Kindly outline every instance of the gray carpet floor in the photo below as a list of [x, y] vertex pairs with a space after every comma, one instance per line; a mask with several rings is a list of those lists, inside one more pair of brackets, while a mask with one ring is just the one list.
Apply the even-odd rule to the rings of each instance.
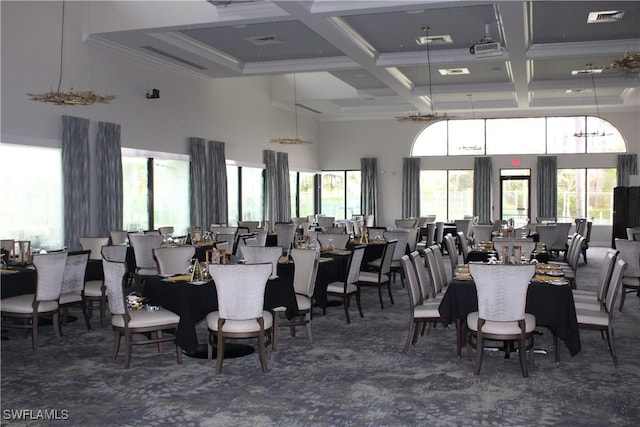
[[[486, 352], [480, 376], [473, 375], [474, 353], [463, 348], [462, 358], [456, 357], [455, 328], [438, 327], [406, 353], [402, 351], [409, 323], [408, 295], [399, 282], [393, 285], [395, 304], [380, 309], [375, 288], [363, 290], [364, 319], [352, 308], [352, 324], [346, 324], [342, 307], [329, 308], [326, 315], [317, 314], [313, 321], [314, 343], [310, 343], [303, 328], [293, 338], [282, 328], [279, 350], [271, 355], [268, 374], [261, 372], [257, 352], [245, 357], [225, 360], [221, 376], [214, 373], [215, 361], [185, 357], [183, 365], [176, 365], [175, 351], [168, 345], [161, 354], [152, 345], [135, 348], [131, 369], [124, 370], [122, 353], [116, 361], [111, 358], [112, 330], [108, 327], [87, 331], [82, 320], [64, 326], [64, 338], [57, 340], [50, 327], [41, 327], [39, 351], [31, 350], [31, 340], [20, 331], [12, 330], [1, 346], [1, 393], [2, 425], [145, 426], [457, 426], [635, 426], [640, 424], [640, 406], [637, 398], [640, 391], [639, 343], [640, 305], [635, 295], [628, 296], [623, 313], [616, 310], [614, 318], [615, 340], [620, 365], [616, 368], [598, 331], [581, 330], [582, 351], [573, 358], [561, 343], [561, 362], [556, 365], [553, 355], [533, 355], [529, 378], [522, 378], [517, 357], [506, 359], [502, 353]], [[589, 263], [579, 265], [578, 287], [595, 289], [603, 248], [589, 248]], [[43, 416], [39, 410], [57, 410], [58, 420], [15, 420], [11, 411], [31, 410], [31, 417]], [[536, 338], [536, 347], [553, 349], [552, 336], [544, 328]], [[199, 325], [200, 340], [206, 343], [206, 325]]]

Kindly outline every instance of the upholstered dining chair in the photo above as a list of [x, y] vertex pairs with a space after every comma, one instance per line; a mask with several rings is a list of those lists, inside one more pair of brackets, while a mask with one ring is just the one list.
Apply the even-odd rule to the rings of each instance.
[[475, 247], [482, 242], [490, 242], [492, 239], [493, 226], [489, 224], [476, 224], [472, 226], [473, 234], [473, 242]]
[[439, 303], [442, 298], [442, 294], [437, 294], [434, 283], [429, 276], [429, 272], [427, 266], [426, 251], [432, 252], [430, 248], [424, 249], [424, 255], [421, 255], [418, 251], [410, 252], [409, 257], [413, 265], [421, 292], [419, 304], [430, 303]]
[[618, 250], [608, 249], [606, 252], [600, 269], [597, 290], [572, 289], [575, 308], [589, 309], [598, 311], [602, 307], [605, 305], [606, 295], [610, 281], [611, 276], [615, 262], [619, 254]]
[[526, 299], [529, 283], [535, 272], [535, 265], [527, 264], [518, 265], [488, 264], [481, 264], [471, 263], [468, 268], [477, 288], [478, 310], [467, 315], [467, 326], [470, 331], [470, 342], [471, 336], [476, 335], [476, 364], [474, 373], [478, 375], [480, 371], [484, 352], [484, 339], [507, 341], [517, 341], [521, 369], [523, 377], [528, 377], [528, 371], [526, 357], [526, 340], [532, 342], [536, 324], [536, 317], [525, 312]]
[[278, 343], [278, 328], [284, 326], [290, 326], [291, 336], [295, 336], [296, 332], [296, 326], [303, 325], [307, 327], [307, 334], [310, 342], [313, 342], [311, 325], [312, 317], [311, 307], [319, 263], [319, 252], [314, 250], [293, 248], [291, 251], [291, 256], [294, 262], [294, 288], [298, 309], [298, 314], [296, 319], [287, 320], [283, 315], [286, 311], [286, 307], [278, 307], [273, 310], [274, 317], [273, 348], [276, 351]]
[[640, 241], [636, 241], [624, 239], [616, 238], [614, 242], [616, 248], [619, 252], [619, 257], [624, 260], [627, 264], [626, 270], [622, 279], [622, 292], [619, 310], [622, 311], [625, 300], [626, 293], [632, 292], [636, 292], [640, 290]]
[[[363, 313], [361, 304], [359, 280], [360, 269], [365, 250], [365, 246], [356, 246], [349, 256], [345, 275], [343, 280], [338, 282], [333, 282], [328, 284], [326, 292], [327, 296], [334, 296], [342, 298], [343, 306], [345, 312], [346, 322], [350, 324], [349, 308], [351, 296], [355, 297], [356, 302], [361, 318], [363, 317]], [[322, 312], [326, 313], [326, 309]]]
[[447, 234], [444, 238], [447, 251], [450, 260], [450, 264], [452, 276], [458, 266], [463, 265], [464, 261], [459, 258], [458, 254], [458, 250], [455, 238], [451, 234]]
[[153, 276], [158, 274], [158, 267], [153, 255], [153, 249], [161, 247], [163, 241], [163, 237], [159, 235], [138, 234], [132, 233], [129, 236], [129, 240], [134, 252], [136, 267], [136, 271], [134, 272], [134, 276], [137, 285], [141, 282], [148, 276]]
[[102, 246], [109, 245], [109, 237], [80, 237], [79, 240], [81, 246], [83, 250], [89, 250], [90, 252], [89, 259], [96, 260], [102, 260], [101, 251]]
[[316, 236], [317, 239], [320, 244], [321, 248], [328, 248], [332, 245], [334, 249], [346, 249], [348, 243], [350, 239], [350, 236], [346, 234], [329, 234], [318, 232]]
[[[162, 342], [173, 342], [175, 338], [173, 334], [165, 336], [163, 331], [175, 331], [181, 316], [159, 306], [154, 310], [148, 310], [143, 307], [138, 309], [129, 307], [124, 292], [124, 284], [126, 273], [126, 246], [104, 246], [102, 250], [104, 279], [111, 317], [111, 322], [114, 333], [113, 358], [116, 359], [118, 354], [122, 337], [125, 337], [125, 360], [124, 365], [125, 369], [130, 368], [133, 346], [136, 345], [158, 344], [158, 352], [162, 351]], [[176, 345], [177, 364], [182, 364], [182, 349]], [[134, 340], [134, 335], [148, 334], [152, 334], [147, 338]]]
[[[388, 230], [383, 233], [384, 238], [388, 241], [397, 240], [391, 262], [392, 281], [395, 282], [395, 276], [396, 272], [400, 274], [401, 283], [404, 288], [404, 275], [400, 261], [401, 257], [407, 253], [407, 249], [411, 246], [409, 242], [412, 237], [417, 239], [417, 228], [414, 233], [404, 229], [396, 229], [392, 230]], [[415, 245], [413, 245], [414, 249]]]
[[274, 279], [278, 277], [277, 270], [278, 261], [282, 255], [282, 250], [279, 246], [273, 247], [251, 246], [244, 246], [242, 252], [246, 264], [252, 264], [269, 263], [272, 267], [272, 271], [270, 279]]
[[277, 246], [285, 251], [291, 248], [292, 244], [293, 246], [296, 230], [296, 224], [290, 223], [275, 223], [274, 228], [277, 234]]
[[416, 218], [404, 218], [402, 219], [397, 219], [395, 220], [395, 224], [397, 228], [413, 228], [417, 226], [418, 219]]
[[33, 254], [33, 263], [37, 272], [36, 294], [25, 294], [0, 300], [0, 310], [2, 318], [22, 320], [27, 323], [2, 322], [3, 327], [30, 329], [32, 333], [32, 346], [35, 352], [38, 347], [38, 322], [40, 317], [51, 316], [53, 320], [53, 326], [56, 337], [61, 338], [59, 323], [59, 300], [68, 253], [62, 251], [61, 253], [39, 254]]
[[590, 308], [582, 308], [576, 307], [576, 316], [579, 327], [585, 329], [592, 329], [599, 330], [605, 341], [613, 359], [614, 366], [618, 366], [618, 362], [614, 344], [613, 321], [614, 306], [617, 294], [622, 284], [627, 264], [620, 256], [615, 262], [611, 276], [603, 306], [598, 310]]
[[91, 331], [91, 326], [86, 303], [83, 297], [85, 282], [85, 275], [88, 262], [92, 250], [85, 250], [83, 251], [69, 252], [66, 261], [59, 300], [59, 307], [62, 311], [63, 326], [67, 324], [68, 316], [68, 309], [72, 306], [80, 306], [86, 323], [87, 329]]
[[209, 274], [215, 282], [218, 302], [218, 310], [206, 315], [206, 321], [210, 338], [208, 342], [208, 357], [210, 361], [213, 355], [212, 339], [216, 338], [217, 351], [216, 360], [216, 375], [221, 373], [224, 356], [225, 339], [230, 338], [234, 339], [257, 338], [259, 354], [263, 372], [267, 372], [268, 346], [273, 327], [273, 315], [268, 311], [263, 309], [266, 284], [273, 268], [267, 263], [261, 264], [209, 264]]
[[318, 226], [323, 228], [334, 227], [335, 217], [331, 216], [318, 216], [317, 218], [317, 222]]
[[180, 246], [178, 247], [161, 247], [152, 249], [154, 257], [156, 260], [158, 268], [158, 274], [164, 275], [173, 274], [184, 274], [188, 272], [192, 260], [195, 256], [195, 247], [191, 246]]
[[464, 233], [462, 231], [458, 231], [457, 234], [458, 240], [458, 244], [461, 250], [463, 258], [463, 263], [464, 263], [468, 262], [468, 258], [470, 251], [470, 246], [469, 242], [465, 237]]
[[443, 278], [443, 274], [445, 271], [441, 272], [436, 257], [436, 251], [440, 251], [439, 250], [436, 244], [424, 250], [425, 261], [430, 280], [432, 287], [424, 290], [429, 290], [429, 294], [422, 294], [426, 297], [428, 295], [430, 299], [433, 298], [437, 301], [442, 299], [443, 295], [442, 291], [446, 287], [446, 273]]
[[545, 244], [548, 250], [550, 250], [551, 246], [556, 240], [556, 224], [540, 224], [542, 225], [537, 225], [536, 230], [538, 234], [538, 241]]
[[419, 326], [423, 326], [429, 323], [438, 321], [440, 317], [437, 303], [424, 304], [422, 298], [421, 289], [414, 264], [408, 255], [402, 255], [401, 261], [407, 281], [407, 285], [409, 297], [410, 325], [407, 337], [403, 351], [407, 353], [410, 345], [416, 345], [420, 330]]
[[238, 227], [248, 228], [249, 232], [253, 232], [257, 229], [259, 228], [260, 222], [261, 221], [238, 221]]
[[110, 241], [111, 245], [122, 245], [126, 243], [128, 236], [129, 232], [126, 230], [113, 230], [109, 232], [110, 236]]
[[391, 268], [392, 268], [393, 255], [397, 246], [398, 242], [397, 240], [390, 240], [385, 243], [385, 245], [379, 265], [375, 261], [368, 264], [369, 266], [374, 268], [376, 271], [360, 271], [357, 284], [360, 286], [366, 286], [377, 287], [381, 309], [384, 309], [382, 294], [382, 287], [386, 287], [387, 289], [391, 304], [394, 304], [391, 288], [392, 276]]

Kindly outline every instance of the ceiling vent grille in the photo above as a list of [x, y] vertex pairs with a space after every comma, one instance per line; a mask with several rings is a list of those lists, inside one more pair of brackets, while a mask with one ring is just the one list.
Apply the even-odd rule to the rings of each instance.
[[159, 55], [163, 56], [174, 61], [176, 61], [194, 68], [201, 70], [206, 70], [207, 68], [189, 61], [167, 52], [163, 51], [152, 46], [142, 46], [142, 48], [152, 52]]
[[275, 35], [265, 35], [267, 36], [262, 36], [246, 37], [245, 40], [254, 45], [258, 46], [277, 45], [286, 43]]
[[436, 45], [453, 43], [453, 38], [449, 35], [438, 35], [434, 36], [421, 36], [416, 38], [417, 45], [423, 46], [428, 43], [431, 45]]
[[626, 11], [600, 11], [596, 12], [590, 12], [588, 16], [587, 23], [609, 23], [621, 21], [624, 17]]

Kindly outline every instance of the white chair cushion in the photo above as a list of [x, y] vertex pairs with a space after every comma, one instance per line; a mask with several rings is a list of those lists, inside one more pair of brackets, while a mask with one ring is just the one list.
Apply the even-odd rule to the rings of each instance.
[[286, 307], [284, 306], [280, 306], [278, 307], [272, 308], [272, 311], [277, 312], [284, 312], [286, 311]]
[[607, 326], [609, 322], [609, 315], [604, 311], [597, 310], [591, 309], [580, 308], [576, 307], [576, 312], [577, 320], [578, 324], [585, 324], [603, 326]]
[[596, 296], [596, 292], [591, 290], [585, 290], [577, 289], [573, 289], [572, 291], [574, 298], [577, 296], [581, 295], [586, 296]]
[[297, 305], [299, 310], [310, 310], [311, 308], [311, 299], [303, 295], [297, 294], [296, 293], [296, 297]]
[[622, 285], [625, 286], [636, 287], [640, 287], [640, 277], [623, 277], [622, 280]]
[[159, 273], [157, 268], [141, 268], [137, 271], [137, 275], [142, 276], [149, 276], [158, 275]]
[[[516, 335], [520, 334], [520, 329], [517, 322], [504, 322], [486, 321], [482, 328], [482, 331], [487, 334], [504, 335]], [[525, 313], [525, 324], [526, 322], [525, 331], [526, 333], [533, 332], [536, 327], [536, 321], [535, 316], [527, 313]], [[473, 312], [468, 314], [467, 319], [467, 325], [470, 330], [477, 331], [478, 312]]]
[[[34, 294], [26, 294], [3, 299], [0, 300], [0, 309], [2, 312], [13, 313], [19, 313], [24, 314], [29, 313], [33, 313], [33, 308]], [[38, 308], [38, 312], [46, 312], [55, 311], [58, 307], [58, 301], [40, 301]]]
[[94, 297], [101, 297], [102, 293], [101, 289], [103, 282], [102, 280], [91, 280], [85, 282], [84, 293], [85, 296]]
[[594, 301], [574, 301], [574, 303], [576, 310], [581, 309], [581, 310], [594, 311], [598, 311], [602, 305], [597, 299], [592, 300]]
[[[181, 317], [169, 310], [162, 308], [155, 311], [148, 311], [144, 309], [140, 310], [129, 310], [128, 312], [131, 318], [129, 322], [129, 327], [134, 328], [158, 326], [173, 324], [177, 324]], [[124, 319], [123, 315], [114, 315], [112, 318], [112, 325], [116, 327], [124, 327]]]
[[414, 318], [439, 318], [440, 314], [438, 309], [438, 305], [434, 304], [433, 305], [417, 305], [414, 309]]
[[[327, 292], [342, 294], [344, 293], [344, 283], [342, 282], [336, 282], [329, 284], [327, 287]], [[357, 287], [353, 284], [349, 284], [347, 287], [347, 293], [357, 292]]]
[[[254, 319], [248, 320], [226, 320], [223, 326], [223, 332], [236, 333], [241, 333], [258, 332], [260, 329], [258, 322]], [[208, 328], [214, 331], [218, 331], [218, 324], [219, 312], [215, 311], [207, 315], [206, 320]], [[273, 324], [273, 315], [268, 311], [263, 311], [264, 327], [265, 330], [271, 328]]]
[[[376, 272], [363, 272], [361, 271], [359, 275], [359, 281], [364, 282], [374, 283], [378, 283], [379, 274]], [[387, 274], [383, 274], [385, 275], [380, 276], [381, 282], [385, 282], [389, 280], [389, 278]]]
[[66, 294], [61, 294], [59, 300], [59, 304], [68, 304], [82, 301], [82, 295], [78, 293], [64, 293]]
[[369, 262], [368, 263], [367, 265], [372, 267], [377, 268], [379, 269], [381, 265], [382, 261], [382, 259], [380, 258], [377, 259], [373, 261]]
[[577, 294], [574, 289], [573, 297], [575, 302], [590, 302], [597, 303], [599, 302], [597, 296], [598, 295], [594, 292], [588, 293], [581, 293]]

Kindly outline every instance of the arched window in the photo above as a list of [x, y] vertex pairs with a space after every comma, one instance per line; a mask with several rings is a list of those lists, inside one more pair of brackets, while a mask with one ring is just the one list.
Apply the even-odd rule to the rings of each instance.
[[445, 120], [433, 123], [427, 127], [416, 137], [411, 152], [411, 156], [439, 156], [519, 154], [602, 153], [627, 152], [625, 141], [616, 127], [602, 118], [590, 116], [571, 116], [566, 117], [516, 118], [490, 119]]

